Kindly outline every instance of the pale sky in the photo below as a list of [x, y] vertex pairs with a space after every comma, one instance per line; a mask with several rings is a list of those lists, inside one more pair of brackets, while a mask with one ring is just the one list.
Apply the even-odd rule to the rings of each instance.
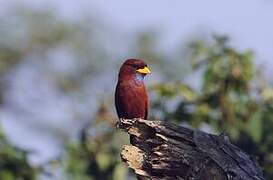
[[140, 0], [136, 1], [120, 0], [108, 1], [110, 0], [80, 0], [76, 1], [68, 0], [61, 0], [57, 1], [51, 0], [40, 0], [38, 1], [28, 0], [23, 1], [39, 7], [48, 7], [56, 9], [65, 16], [74, 17], [78, 17], [84, 12], [89, 13], [117, 29], [118, 31], [126, 33], [131, 33], [149, 28], [153, 28], [161, 32], [165, 48], [171, 48], [176, 45], [177, 41], [185, 40], [196, 32], [202, 31], [208, 34], [213, 32], [226, 33], [232, 37], [232, 41], [235, 46], [243, 49], [250, 48], [254, 49], [260, 62], [266, 63], [267, 70], [273, 68], [273, 63], [270, 62], [273, 57], [273, 3], [268, 0], [224, 0], [226, 1], [212, 0], [201, 1], [195, 0], [188, 1], [178, 0], [173, 0], [169, 1], [165, 0]]
[[177, 40], [185, 39], [197, 31], [204, 31], [207, 33], [216, 32], [225, 33], [231, 36], [233, 44], [243, 49], [252, 48], [257, 52], [257, 58], [263, 62], [268, 63], [270, 69], [273, 68], [273, 63], [270, 63], [273, 56], [273, 4], [268, 1], [256, 0], [232, 0], [224, 1], [214, 0], [200, 1], [194, 0], [190, 1], [174, 0], [170, 1], [156, 0], [144, 1], [146, 0], [130, 1], [123, 0], [109, 1], [102, 0], [100, 1], [92, 1], [92, 4], [99, 13], [101, 15], [109, 22], [113, 24], [122, 31], [134, 31], [154, 27], [164, 34], [166, 46], [171, 46], [176, 45]]
[[268, 0], [224, 0], [226, 1], [212, 0], [201, 1], [195, 0], [188, 1], [178, 0], [173, 0], [169, 1], [165, 0], [140, 0], [136, 1], [120, 0], [108, 1], [110, 0], [80, 0], [76, 1], [68, 0], [61, 0], [57, 1], [51, 0], [42, 0], [38, 1], [26, 0], [24, 1], [42, 7], [50, 7], [59, 10], [64, 16], [68, 16], [73, 18], [78, 17], [84, 12], [92, 14], [123, 33], [129, 34], [141, 30], [153, 28], [161, 33], [163, 41], [163, 47], [172, 49], [177, 43], [190, 37], [197, 32], [203, 32], [210, 35], [213, 32], [224, 33], [231, 36], [233, 45], [239, 48], [244, 49], [250, 48], [255, 50], [258, 59], [257, 64], [263, 64], [269, 74], [273, 66], [272, 60], [273, 56], [273, 3]]

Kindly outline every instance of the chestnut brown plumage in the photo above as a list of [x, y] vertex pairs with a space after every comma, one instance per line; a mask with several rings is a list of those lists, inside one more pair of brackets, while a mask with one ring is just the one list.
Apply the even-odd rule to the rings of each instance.
[[123, 64], [120, 69], [118, 77], [118, 82], [116, 87], [115, 96], [115, 104], [117, 113], [119, 118], [126, 118], [130, 119], [135, 118], [140, 118], [147, 119], [149, 102], [148, 101], [148, 96], [144, 84], [143, 80], [146, 74], [150, 74], [150, 70], [145, 62], [139, 59], [127, 59]]

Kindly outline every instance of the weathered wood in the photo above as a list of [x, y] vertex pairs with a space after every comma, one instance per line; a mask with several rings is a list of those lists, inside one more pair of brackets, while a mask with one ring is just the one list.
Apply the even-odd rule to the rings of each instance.
[[251, 160], [250, 157], [237, 147], [230, 143], [229, 138], [225, 135], [218, 136], [199, 131], [194, 131], [190, 129], [172, 124], [159, 121], [151, 121], [140, 119], [121, 119], [118, 127], [124, 130], [130, 135], [131, 145], [125, 145], [122, 150], [121, 155], [122, 160], [132, 169], [133, 169], [139, 179], [172, 179], [195, 180], [264, 180], [261, 169], [256, 162]]

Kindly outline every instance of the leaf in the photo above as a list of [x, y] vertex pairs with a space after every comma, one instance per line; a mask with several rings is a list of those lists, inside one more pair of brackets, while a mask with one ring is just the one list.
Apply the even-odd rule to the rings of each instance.
[[111, 158], [112, 159], [109, 154], [102, 152], [103, 153], [98, 153], [96, 156], [96, 162], [97, 162], [100, 169], [100, 170], [105, 171], [109, 166], [111, 162]]
[[259, 142], [260, 142], [262, 134], [262, 123], [261, 112], [258, 112], [254, 114], [247, 125], [246, 129], [249, 134], [254, 140], [254, 141], [258, 143]]
[[116, 166], [113, 174], [113, 180], [124, 180], [126, 179], [127, 171], [128, 173], [128, 168], [123, 165], [124, 164], [120, 164]]

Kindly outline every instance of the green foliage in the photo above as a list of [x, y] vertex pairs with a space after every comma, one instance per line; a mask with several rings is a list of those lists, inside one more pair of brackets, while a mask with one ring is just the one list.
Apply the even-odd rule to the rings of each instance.
[[24, 151], [11, 145], [4, 136], [2, 132], [0, 132], [0, 179], [7, 180], [34, 180], [36, 176], [37, 171], [33, 168], [31, 166], [28, 162], [26, 158], [28, 154]]
[[[201, 41], [193, 42], [190, 47], [192, 53], [191, 60], [193, 66], [193, 70], [201, 72], [200, 76], [202, 83], [201, 89], [194, 90], [182, 83], [177, 82], [173, 84], [163, 84], [155, 86], [157, 94], [157, 99], [153, 105], [155, 109], [162, 109], [166, 112], [161, 114], [163, 119], [170, 120], [178, 123], [185, 122], [194, 127], [201, 128], [207, 125], [215, 132], [219, 133], [226, 132], [230, 134], [233, 141], [245, 151], [257, 157], [261, 165], [265, 169], [265, 173], [268, 179], [272, 179], [273, 149], [273, 134], [272, 93], [272, 89], [262, 87], [254, 88], [252, 85], [256, 76], [253, 63], [253, 53], [250, 51], [240, 52], [228, 45], [228, 38], [215, 36], [213, 42], [207, 43]], [[175, 99], [178, 105], [173, 108], [167, 108], [169, 103]], [[160, 101], [160, 106], [157, 105]]]
[[[67, 175], [69, 179], [82, 180], [88, 179], [119, 180], [125, 179], [128, 173], [127, 167], [121, 163], [119, 152], [120, 154], [121, 145], [124, 143], [128, 143], [128, 138], [125, 134], [115, 130], [114, 128], [113, 117], [103, 105], [97, 114], [96, 122], [84, 128], [80, 136], [80, 140], [67, 146], [67, 162], [66, 167]], [[88, 132], [92, 132], [93, 135], [88, 134]]]
[[[53, 11], [38, 9], [33, 9], [26, 7], [17, 6], [8, 10], [6, 16], [1, 16], [0, 21], [1, 25], [0, 32], [2, 35], [0, 38], [0, 102], [1, 108], [5, 106], [2, 102], [3, 92], [8, 85], [4, 75], [12, 75], [12, 68], [21, 63], [25, 63], [33, 58], [37, 61], [49, 61], [52, 53], [66, 51], [67, 58], [72, 60], [74, 64], [73, 71], [66, 73], [52, 73], [52, 77], [60, 89], [60, 93], [69, 94], [75, 96], [74, 92], [81, 94], [79, 89], [84, 85], [85, 81], [89, 81], [94, 75], [98, 76], [102, 71], [106, 69], [105, 62], [109, 61], [113, 56], [106, 58], [108, 52], [104, 48], [101, 42], [104, 42], [101, 37], [107, 38], [100, 29], [100, 24], [88, 17], [84, 17], [78, 21], [73, 21], [62, 18]], [[77, 179], [81, 180], [88, 179], [124, 179], [127, 174], [127, 168], [121, 164], [119, 154], [121, 143], [125, 136], [116, 132], [114, 128], [107, 123], [92, 124], [96, 129], [89, 130], [95, 132], [97, 128], [103, 130], [92, 137], [86, 136], [86, 138], [81, 137], [78, 141], [69, 143], [66, 148], [67, 153], [67, 158], [63, 161], [65, 172], [63, 176], [72, 179]], [[35, 168], [30, 166], [27, 161], [27, 153], [10, 145], [2, 135], [0, 141], [0, 179], [11, 180], [36, 179], [36, 173]], [[106, 39], [109, 46], [109, 39]]]

